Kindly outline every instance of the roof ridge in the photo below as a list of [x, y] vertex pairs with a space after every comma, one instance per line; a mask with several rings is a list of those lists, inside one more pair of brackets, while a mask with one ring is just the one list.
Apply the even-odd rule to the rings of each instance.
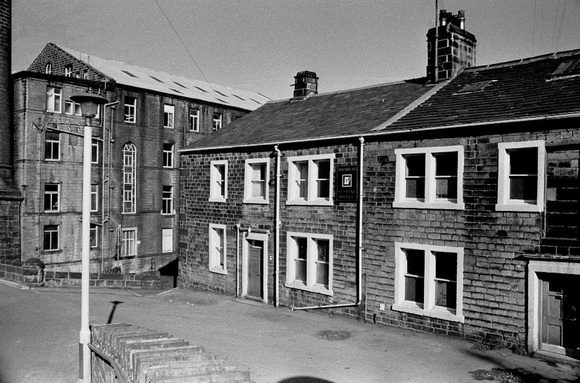
[[580, 55], [580, 48], [571, 50], [556, 52], [518, 59], [497, 63], [488, 64], [484, 65], [465, 68], [465, 71], [470, 72], [475, 72], [481, 70], [500, 68], [510, 66], [518, 65], [522, 65], [539, 61], [550, 59], [557, 59], [570, 56]]

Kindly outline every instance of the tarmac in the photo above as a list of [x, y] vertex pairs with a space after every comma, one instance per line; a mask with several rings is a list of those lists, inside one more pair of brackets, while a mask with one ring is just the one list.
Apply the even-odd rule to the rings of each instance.
[[[164, 291], [93, 288], [90, 296], [91, 323], [128, 323], [168, 333], [207, 350], [228, 363], [250, 371], [252, 381], [257, 383], [340, 382], [464, 382], [492, 381], [509, 383], [532, 382], [580, 382], [580, 365], [517, 355], [508, 350], [500, 349], [491, 350], [464, 340], [361, 322], [355, 319], [329, 313], [321, 310], [293, 311], [286, 307], [274, 307], [225, 295], [205, 291], [176, 289]], [[78, 343], [80, 324], [80, 288], [38, 288], [28, 289], [0, 280], [0, 383], [78, 382]]]

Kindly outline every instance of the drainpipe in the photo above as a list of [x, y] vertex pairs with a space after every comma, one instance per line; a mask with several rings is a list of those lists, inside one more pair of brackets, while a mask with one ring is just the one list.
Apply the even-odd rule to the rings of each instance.
[[240, 294], [239, 293], [240, 290], [239, 285], [240, 278], [239, 277], [239, 270], [240, 248], [240, 231], [241, 225], [242, 224], [238, 223], [235, 225], [237, 230], [236, 231], [236, 298], [238, 298]]
[[357, 287], [357, 299], [355, 303], [336, 304], [328, 305], [322, 305], [306, 307], [291, 307], [292, 310], [329, 309], [334, 308], [357, 307], [362, 303], [362, 272], [363, 250], [362, 244], [363, 196], [364, 196], [363, 189], [363, 163], [364, 155], [363, 151], [364, 147], [364, 138], [359, 136], [358, 181], [358, 190], [357, 213], [357, 243], [356, 247], [357, 259], [356, 269]]
[[281, 172], [280, 168], [281, 156], [281, 152], [277, 145], [273, 148], [276, 153], [276, 176], [275, 205], [275, 247], [274, 245], [275, 253], [275, 270], [274, 275], [275, 279], [274, 283], [275, 291], [275, 295], [274, 306], [279, 308], [279, 268], [280, 246], [280, 186]]
[[[114, 102], [108, 103], [103, 106], [103, 143], [101, 159], [102, 163], [101, 201], [101, 253], [101, 273], [105, 272], [104, 271], [105, 241], [105, 198], [106, 200], [105, 191], [105, 182], [107, 185], [107, 189], [110, 190], [110, 171], [106, 172], [105, 156], [110, 152], [110, 142], [112, 138], [112, 131], [115, 107], [121, 102], [117, 101]], [[106, 117], [107, 107], [111, 107], [111, 118], [109, 124], [109, 140], [106, 139], [107, 128], [106, 127]], [[108, 146], [105, 154], [105, 146]]]

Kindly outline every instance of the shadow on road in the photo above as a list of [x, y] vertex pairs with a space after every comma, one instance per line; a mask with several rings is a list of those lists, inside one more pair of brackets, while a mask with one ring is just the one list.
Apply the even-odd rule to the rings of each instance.
[[277, 383], [332, 383], [334, 382], [328, 380], [314, 377], [304, 376], [299, 376], [297, 377], [293, 377], [281, 380]]

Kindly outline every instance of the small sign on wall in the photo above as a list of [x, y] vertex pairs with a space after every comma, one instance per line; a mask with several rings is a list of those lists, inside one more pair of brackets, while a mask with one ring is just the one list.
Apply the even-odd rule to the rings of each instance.
[[358, 171], [357, 166], [351, 165], [341, 165], [337, 167], [337, 172], [335, 194], [335, 202], [357, 202], [357, 193]]

